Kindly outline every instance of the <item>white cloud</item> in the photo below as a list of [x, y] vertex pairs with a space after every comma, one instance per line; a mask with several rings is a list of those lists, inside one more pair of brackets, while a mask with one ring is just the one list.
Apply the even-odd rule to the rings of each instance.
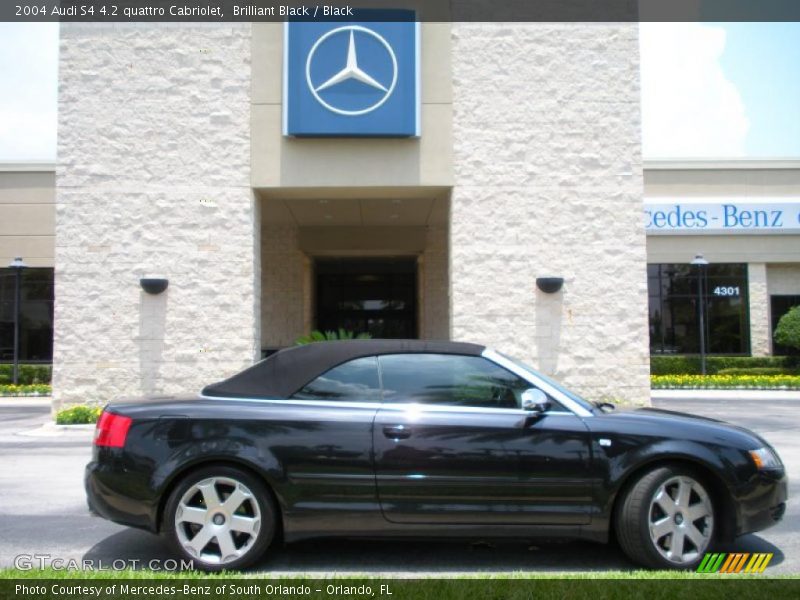
[[720, 62], [726, 44], [726, 31], [720, 27], [694, 23], [641, 23], [640, 28], [641, 65], [643, 125], [643, 153], [646, 158], [728, 158], [745, 156], [745, 142], [749, 126], [744, 104], [736, 86], [727, 79]]
[[[725, 45], [725, 31], [720, 27], [694, 23], [641, 23], [640, 30], [644, 157], [648, 158], [671, 157], [745, 157], [745, 140], [749, 125], [743, 102], [737, 89], [726, 77], [720, 63]], [[56, 156], [58, 36], [58, 23], [0, 23], [0, 160], [53, 160]]]
[[58, 23], [0, 23], [0, 160], [20, 161], [27, 160], [54, 160], [56, 156], [58, 40]]

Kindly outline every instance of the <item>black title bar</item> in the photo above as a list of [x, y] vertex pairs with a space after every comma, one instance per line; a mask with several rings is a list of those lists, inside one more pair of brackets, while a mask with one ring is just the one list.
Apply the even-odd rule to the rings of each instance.
[[291, 19], [380, 21], [388, 18], [380, 12], [359, 9], [411, 9], [416, 11], [417, 21], [428, 22], [654, 22], [677, 21], [689, 22], [762, 21], [800, 21], [800, 1], [796, 0], [416, 0], [370, 0], [313, 2], [258, 0], [1, 0], [0, 5], [0, 21], [41, 22], [49, 21], [122, 23], [127, 22], [279, 22]]

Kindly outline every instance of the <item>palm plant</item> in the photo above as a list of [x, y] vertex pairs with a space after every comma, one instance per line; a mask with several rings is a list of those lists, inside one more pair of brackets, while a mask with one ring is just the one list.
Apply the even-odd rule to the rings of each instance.
[[339, 327], [338, 331], [327, 331], [323, 332], [318, 330], [314, 330], [307, 335], [300, 336], [295, 342], [296, 345], [303, 345], [317, 342], [343, 340], [362, 339], [371, 339], [370, 333], [361, 333], [357, 334], [351, 331]]

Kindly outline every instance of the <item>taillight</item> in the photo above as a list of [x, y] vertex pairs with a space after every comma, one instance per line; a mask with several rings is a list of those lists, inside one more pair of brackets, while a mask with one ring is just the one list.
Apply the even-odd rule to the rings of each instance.
[[128, 431], [132, 422], [132, 418], [104, 411], [98, 420], [95, 432], [94, 441], [94, 446], [117, 447], [123, 447], [125, 443]]

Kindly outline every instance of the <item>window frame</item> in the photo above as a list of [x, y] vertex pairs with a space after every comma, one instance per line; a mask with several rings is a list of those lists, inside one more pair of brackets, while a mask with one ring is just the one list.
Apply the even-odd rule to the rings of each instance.
[[[393, 403], [383, 401], [383, 383], [379, 360], [379, 381], [381, 388], [381, 399], [376, 402], [342, 401], [334, 400], [312, 400], [288, 398], [224, 398], [228, 400], [282, 405], [291, 404], [308, 406], [370, 408], [386, 410], [406, 411], [413, 408], [422, 412], [452, 412], [457, 411], [490, 414], [510, 414], [527, 417], [532, 412], [521, 408], [477, 407], [412, 403]], [[583, 418], [595, 417], [595, 411], [588, 402], [582, 399], [580, 402], [570, 397], [571, 393], [554, 382], [542, 378], [536, 371], [489, 348], [485, 348], [479, 356], [519, 377], [530, 384], [531, 388], [537, 388], [543, 391], [550, 399], [558, 404], [565, 411], [546, 411], [540, 416], [565, 416]], [[319, 377], [325, 373], [316, 376], [297, 390], [292, 395]], [[219, 399], [219, 397], [200, 394], [200, 398]], [[378, 359], [380, 354], [357, 357]], [[349, 361], [345, 361], [324, 372], [329, 371]], [[392, 354], [413, 354], [398, 352]]]

